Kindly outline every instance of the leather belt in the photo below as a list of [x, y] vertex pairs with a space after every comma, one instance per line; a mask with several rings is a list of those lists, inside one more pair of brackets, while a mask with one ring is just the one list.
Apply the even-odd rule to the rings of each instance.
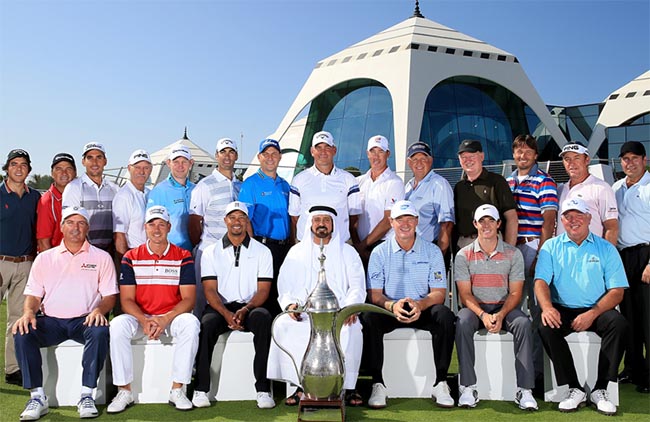
[[523, 244], [528, 243], [534, 240], [539, 239], [539, 237], [533, 236], [525, 236], [523, 237], [518, 237], [517, 240], [516, 244], [519, 245]]
[[31, 255], [27, 255], [19, 256], [16, 257], [12, 256], [0, 255], [0, 261], [3, 261], [16, 263], [20, 263], [28, 261], [34, 261], [35, 257]]
[[633, 246], [627, 247], [622, 249], [622, 251], [629, 250], [634, 250], [650, 246], [650, 242], [644, 242], [646, 243], [641, 243]]
[[260, 236], [254, 236], [255, 239], [264, 244], [287, 245], [287, 241], [285, 240], [278, 240], [266, 237]]

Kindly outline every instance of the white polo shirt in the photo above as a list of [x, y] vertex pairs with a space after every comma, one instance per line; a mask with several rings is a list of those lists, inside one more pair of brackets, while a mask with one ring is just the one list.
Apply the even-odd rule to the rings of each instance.
[[112, 202], [113, 224], [113, 232], [125, 233], [128, 246], [131, 249], [143, 244], [147, 240], [144, 228], [144, 221], [146, 209], [147, 197], [150, 191], [149, 187], [145, 187], [143, 192], [137, 189], [130, 180], [117, 192]]
[[311, 207], [318, 205], [328, 206], [336, 210], [337, 214], [335, 226], [340, 231], [341, 241], [346, 241], [350, 238], [349, 229], [349, 215], [361, 215], [361, 201], [359, 189], [355, 177], [350, 173], [335, 166], [328, 175], [321, 173], [315, 166], [311, 166], [294, 177], [291, 185], [289, 199], [289, 215], [299, 217], [297, 225], [296, 234], [299, 241], [304, 231], [305, 221], [309, 220], [308, 214]]
[[572, 198], [580, 198], [585, 201], [589, 209], [591, 216], [590, 231], [601, 238], [604, 230], [603, 222], [610, 219], [618, 220], [618, 210], [615, 195], [613, 189], [604, 181], [590, 174], [583, 182], [569, 188], [569, 181], [559, 186], [558, 191], [560, 208], [558, 212], [558, 220], [556, 234], [559, 235], [565, 232], [564, 227], [561, 221], [562, 209], [562, 203], [566, 200]]
[[257, 291], [257, 281], [266, 281], [271, 282], [273, 277], [273, 264], [272, 255], [269, 249], [261, 243], [247, 236], [243, 244], [238, 248], [239, 252], [237, 257], [234, 248], [226, 235], [219, 241], [211, 244], [204, 250], [201, 259], [201, 280], [208, 278], [217, 278], [218, 293], [224, 303], [236, 302], [245, 303], [251, 300]]
[[[393, 172], [390, 168], [386, 168], [373, 182], [370, 170], [357, 178], [358, 185], [360, 190], [362, 212], [359, 217], [359, 221], [357, 232], [361, 240], [365, 239], [379, 223], [384, 217], [385, 211], [390, 211], [395, 202], [404, 199], [405, 192], [402, 179]], [[392, 231], [391, 228], [381, 239], [386, 239]]]

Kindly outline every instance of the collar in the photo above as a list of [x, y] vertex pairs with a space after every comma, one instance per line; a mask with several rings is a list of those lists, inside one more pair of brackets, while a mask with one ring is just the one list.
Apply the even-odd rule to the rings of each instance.
[[[479, 180], [483, 179], [487, 179], [488, 173], [487, 169], [484, 167], [483, 167], [481, 172], [477, 178], [473, 181], [470, 183], [473, 183]], [[469, 181], [466, 173], [464, 172], [463, 171], [462, 180]]]
[[[650, 172], [646, 170], [642, 177], [632, 186], [631, 185], [630, 189], [635, 186], [650, 185]], [[626, 183], [627, 181], [627, 175], [624, 180], [623, 178], [623, 187], [627, 187]]]
[[323, 173], [314, 165], [312, 165], [308, 170], [314, 175], [319, 176], [317, 175], [328, 176], [333, 176], [337, 174], [338, 168], [334, 165], [331, 172], [328, 174]]
[[163, 257], [167, 255], [169, 251], [171, 244], [171, 242], [167, 241], [167, 246], [165, 250], [162, 255], [159, 255], [152, 251], [150, 247], [149, 246], [149, 242], [151, 242], [147, 239], [146, 243], [146, 247], [149, 254], [153, 256], [154, 255], [158, 255], [159, 257]]
[[[65, 239], [63, 239], [61, 243], [57, 246], [56, 247], [56, 251], [61, 254], [64, 253], [69, 252], [65, 245]], [[80, 249], [75, 255], [80, 253], [83, 252], [88, 252], [91, 246], [87, 239], [85, 240]]]
[[[572, 243], [576, 245], [578, 244], [576, 243], [569, 238], [566, 232], [564, 232], [560, 237], [560, 241], [564, 243]], [[594, 236], [591, 230], [583, 242], [584, 243], [585, 242], [594, 243]]]
[[[97, 186], [97, 185], [92, 179], [91, 180], [85, 171], [81, 177], [82, 183], [87, 183], [85, 184], [92, 185]], [[102, 187], [106, 185], [106, 179], [104, 175], [102, 175], [102, 181], [99, 187]]]
[[49, 191], [53, 197], [57, 200], [61, 200], [62, 196], [62, 192], [59, 191], [56, 187], [54, 183], [52, 183], [49, 189]]
[[[533, 175], [536, 175], [539, 171], [539, 167], [537, 161], [531, 168], [528, 173], [525, 177], [527, 178]], [[519, 175], [518, 171], [516, 168], [511, 174], [510, 178], [511, 176], [517, 183]]]
[[[225, 249], [230, 246], [234, 246], [230, 240], [227, 234], [225, 235], [224, 235], [222, 239], [222, 243], [223, 249]], [[242, 245], [248, 248], [250, 243], [250, 238], [248, 234], [247, 233], [242, 243]]]
[[[9, 187], [7, 183], [3, 181], [3, 185], [4, 185], [6, 190], [8, 194], [13, 193], [13, 192]], [[25, 193], [29, 194], [30, 192], [29, 186], [28, 185], [24, 183], [23, 186], [24, 184]]]
[[[478, 238], [472, 242], [473, 248], [474, 253], [480, 252], [491, 257], [492, 255], [488, 255], [487, 252], [483, 251], [479, 243]], [[497, 245], [495, 249], [494, 253], [504, 253], [504, 245], [502, 239], [498, 238]]]
[[186, 178], [186, 182], [185, 185], [178, 183], [171, 173], [170, 171], [168, 178], [167, 178], [171, 185], [175, 187], [180, 187], [185, 188], [189, 187], [191, 182], [190, 183], [189, 177]]
[[234, 174], [234, 169], [233, 171], [233, 175], [232, 179], [229, 179], [224, 175], [218, 171], [219, 170], [215, 168], [212, 173], [212, 174], [219, 182], [224, 181], [233, 182], [236, 178], [236, 176]]
[[390, 243], [390, 253], [396, 253], [402, 251], [406, 253], [420, 252], [421, 248], [421, 241], [419, 237], [416, 232], [415, 241], [412, 248], [407, 251], [402, 248], [398, 243], [395, 236], [391, 236]]

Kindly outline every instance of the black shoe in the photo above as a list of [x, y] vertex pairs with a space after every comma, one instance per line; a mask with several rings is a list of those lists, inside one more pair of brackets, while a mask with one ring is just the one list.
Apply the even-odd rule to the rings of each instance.
[[624, 384], [631, 383], [632, 381], [630, 375], [627, 370], [622, 370], [618, 375], [618, 383], [620, 384]]
[[637, 392], [646, 394], [650, 393], [650, 387], [647, 385], [638, 385], [637, 384], [636, 389]]
[[10, 374], [6, 374], [5, 377], [5, 381], [7, 384], [11, 384], [15, 385], [22, 386], [22, 374], [20, 370]]

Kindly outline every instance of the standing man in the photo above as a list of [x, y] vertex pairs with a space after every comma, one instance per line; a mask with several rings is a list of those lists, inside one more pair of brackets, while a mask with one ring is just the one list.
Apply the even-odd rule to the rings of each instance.
[[578, 380], [573, 359], [565, 337], [572, 332], [594, 331], [601, 339], [597, 379], [589, 398], [600, 414], [612, 415], [616, 413], [616, 407], [608, 398], [607, 385], [609, 381], [616, 382], [618, 370], [625, 344], [624, 337], [627, 331], [627, 324], [624, 317], [614, 309], [621, 301], [628, 284], [620, 256], [612, 244], [589, 231], [591, 216], [586, 202], [579, 197], [563, 201], [561, 220], [565, 230], [563, 234], [548, 240], [543, 246], [538, 259], [535, 276], [535, 293], [541, 309], [541, 321], [539, 332], [545, 349], [553, 364], [558, 386], [569, 385], [567, 397], [558, 404], [561, 412], [573, 412], [585, 404], [587, 397]]
[[440, 249], [444, 257], [447, 253], [451, 242], [451, 236], [455, 219], [453, 191], [448, 181], [431, 170], [433, 159], [429, 145], [423, 142], [417, 142], [409, 146], [407, 163], [415, 176], [406, 184], [406, 191], [405, 198], [412, 202], [419, 214], [419, 221], [417, 229], [418, 235], [424, 240], [435, 243]]
[[72, 155], [65, 153], [58, 153], [53, 158], [51, 168], [51, 174], [53, 182], [50, 188], [41, 196], [37, 209], [36, 235], [38, 251], [42, 252], [60, 244], [63, 236], [61, 230], [60, 224], [62, 219], [62, 194], [67, 184], [73, 180], [76, 176], [76, 165]]
[[[624, 297], [621, 303], [621, 311], [629, 323], [628, 340], [625, 355], [625, 368], [630, 380], [637, 385], [636, 390], [643, 393], [650, 392], [648, 384], [650, 379], [649, 367], [650, 363], [650, 173], [646, 170], [647, 162], [646, 150], [642, 143], [635, 141], [628, 141], [622, 145], [620, 152], [621, 165], [626, 177], [618, 181], [613, 185], [619, 212], [619, 229], [617, 246], [621, 256], [629, 284], [629, 289], [625, 291]], [[645, 346], [645, 358], [643, 352]]]
[[516, 245], [518, 230], [518, 222], [515, 202], [507, 182], [502, 176], [488, 171], [483, 166], [484, 155], [481, 143], [475, 140], [464, 140], [460, 145], [458, 151], [459, 160], [464, 173], [461, 179], [454, 187], [454, 198], [456, 217], [456, 226], [459, 237], [457, 246], [461, 248], [472, 242], [477, 236], [477, 231], [473, 224], [473, 213], [480, 205], [487, 204], [494, 205], [499, 211], [501, 221], [505, 220], [505, 231], [502, 223], [502, 233], [504, 241], [514, 246]]
[[93, 394], [108, 352], [109, 334], [108, 321], [105, 317], [115, 304], [118, 291], [115, 281], [116, 276], [112, 257], [102, 250], [91, 245], [86, 239], [89, 228], [89, 214], [83, 207], [68, 207], [63, 210], [61, 226], [63, 240], [61, 244], [38, 255], [35, 261], [24, 291], [25, 304], [23, 313], [12, 328], [16, 345], [16, 356], [24, 373], [23, 387], [30, 390], [31, 397], [20, 416], [20, 420], [37, 420], [49, 411], [48, 399], [43, 391], [42, 357], [40, 348], [58, 345], [69, 338], [83, 345], [81, 397], [77, 407], [81, 418], [93, 418], [98, 416]]
[[447, 292], [446, 273], [442, 254], [437, 246], [420, 238], [416, 233], [418, 222], [418, 212], [410, 201], [405, 200], [396, 202], [391, 211], [391, 223], [395, 236], [375, 249], [370, 256], [367, 285], [371, 303], [395, 313], [395, 318], [376, 313], [362, 313], [364, 343], [371, 352], [368, 364], [372, 382], [372, 393], [367, 405], [372, 408], [382, 408], [386, 406], [387, 393], [382, 374], [384, 355], [383, 336], [397, 328], [406, 327], [426, 330], [430, 332], [432, 339], [432, 350], [436, 371], [436, 380], [433, 387], [432, 398], [439, 407], [453, 407], [454, 401], [450, 394], [450, 390], [446, 381], [454, 344], [455, 316], [444, 304]]
[[168, 212], [164, 206], [154, 206], [147, 209], [144, 224], [147, 240], [139, 246], [126, 252], [122, 260], [122, 269], [120, 283], [120, 300], [123, 313], [112, 320], [110, 327], [110, 347], [113, 383], [118, 387], [118, 393], [107, 409], [107, 413], [120, 413], [134, 402], [131, 387], [134, 369], [131, 343], [132, 339], [146, 337], [157, 340], [163, 334], [174, 338], [174, 352], [172, 366], [172, 383], [168, 402], [180, 410], [192, 410], [192, 405], [182, 388], [191, 382], [193, 365], [198, 346], [199, 322], [195, 316], [190, 313], [194, 305], [196, 284], [194, 278], [193, 259], [188, 251], [170, 243], [167, 238], [171, 226]]
[[332, 135], [328, 132], [322, 131], [314, 134], [310, 151], [314, 161], [314, 165], [298, 174], [293, 178], [289, 200], [289, 212], [291, 219], [292, 238], [299, 241], [307, 226], [308, 228], [309, 210], [316, 205], [325, 205], [337, 210], [336, 226], [342, 241], [347, 241], [353, 235], [353, 243], [358, 244], [357, 234], [354, 230], [361, 211], [361, 200], [356, 179], [347, 171], [337, 168], [334, 164], [334, 157], [337, 151]]
[[2, 168], [6, 174], [4, 181], [0, 185], [0, 300], [7, 296], [7, 324], [5, 342], [5, 381], [10, 384], [22, 385], [22, 374], [16, 359], [13, 336], [11, 336], [11, 328], [22, 313], [24, 300], [23, 293], [36, 252], [35, 230], [36, 226], [36, 211], [40, 196], [39, 192], [28, 187], [25, 182], [31, 170], [31, 162], [29, 154], [23, 149], [13, 149], [8, 154], [6, 162]]
[[214, 348], [220, 335], [231, 330], [252, 332], [254, 336], [255, 357], [253, 364], [253, 370], [256, 381], [255, 386], [257, 393], [257, 408], [268, 409], [275, 407], [275, 403], [271, 394], [271, 384], [267, 376], [267, 363], [271, 338], [271, 330], [272, 318], [270, 312], [262, 306], [267, 300], [271, 285], [273, 263], [271, 253], [267, 247], [249, 236], [246, 229], [249, 223], [246, 204], [236, 201], [226, 205], [224, 216], [227, 232], [218, 242], [213, 243], [204, 250], [202, 257], [202, 281], [207, 304], [201, 320], [201, 328], [194, 383], [194, 392], [192, 403], [197, 407], [209, 407], [210, 369]]
[[355, 246], [366, 268], [371, 250], [386, 239], [391, 229], [390, 224], [390, 210], [396, 201], [404, 199], [404, 188], [402, 180], [388, 166], [388, 160], [390, 156], [389, 143], [385, 136], [377, 135], [369, 139], [367, 145], [367, 153], [370, 169], [363, 175], [356, 177], [360, 192], [362, 212], [359, 216], [356, 230], [360, 242]]
[[290, 221], [288, 211], [288, 205], [290, 185], [276, 172], [282, 156], [279, 142], [273, 139], [265, 139], [260, 142], [258, 157], [260, 168], [257, 173], [250, 176], [242, 183], [239, 200], [247, 205], [250, 221], [248, 228], [248, 234], [268, 247], [273, 257], [273, 280], [270, 293], [265, 306], [274, 316], [281, 312], [277, 302], [277, 275], [289, 249], [290, 227]]
[[127, 168], [130, 177], [115, 196], [112, 202], [114, 240], [117, 253], [120, 258], [130, 249], [137, 247], [146, 242], [147, 238], [145, 231], [144, 219], [148, 194], [150, 190], [146, 185], [152, 171], [152, 165], [149, 153], [139, 148], [131, 154]]
[[[559, 186], [559, 200], [561, 204], [568, 199], [581, 198], [587, 205], [591, 217], [590, 232], [607, 240], [615, 246], [617, 242], [618, 232], [618, 211], [615, 196], [611, 187], [604, 181], [590, 174], [588, 168], [590, 160], [588, 149], [581, 144], [571, 143], [564, 146], [560, 155], [565, 169], [569, 177], [569, 181]], [[560, 218], [557, 224], [557, 235], [564, 233], [565, 229]], [[564, 210], [560, 208], [560, 216]]]
[[242, 183], [234, 176], [234, 166], [238, 156], [236, 144], [229, 138], [218, 139], [215, 155], [218, 165], [212, 174], [202, 179], [196, 186], [192, 192], [190, 205], [189, 232], [191, 242], [199, 247], [195, 250], [197, 290], [197, 298], [194, 313], [197, 317], [201, 316], [206, 304], [206, 299], [204, 295], [202, 286], [198, 285], [201, 275], [201, 254], [208, 246], [222, 239], [227, 230], [224, 218], [226, 206], [231, 202], [237, 200]]
[[103, 173], [107, 160], [105, 149], [103, 144], [96, 142], [90, 142], [83, 147], [82, 164], [86, 169], [85, 173], [68, 184], [62, 195], [62, 202], [63, 208], [71, 206], [84, 207], [90, 216], [89, 225], [88, 239], [91, 244], [112, 254], [114, 252], [113, 231], [112, 201], [119, 188], [114, 182], [107, 180]]
[[[336, 224], [336, 210], [330, 207], [316, 205], [309, 210], [309, 219], [302, 237], [303, 241], [292, 247], [281, 269], [278, 283], [280, 307], [285, 310], [293, 310], [305, 304], [308, 297], [317, 284], [320, 267], [321, 243], [326, 259], [324, 264], [328, 284], [335, 296], [341, 308], [353, 304], [364, 303], [366, 295], [364, 287], [364, 275], [362, 263], [354, 248], [341, 240]], [[300, 386], [300, 381], [291, 361], [301, 362], [308, 345], [310, 333], [310, 322], [308, 314], [295, 312], [279, 317], [274, 328], [274, 338], [293, 354], [291, 359], [273, 342], [269, 358], [268, 375], [270, 379], [285, 380], [299, 387], [294, 394], [286, 399], [285, 404], [291, 406], [298, 404], [303, 392]], [[362, 353], [363, 344], [362, 327], [354, 314], [345, 321], [340, 334], [340, 344], [344, 358], [345, 372], [343, 383], [346, 403], [351, 406], [358, 406], [362, 404], [361, 396], [356, 392], [356, 385]]]
[[191, 252], [194, 244], [190, 241], [188, 225], [189, 221], [189, 210], [191, 198], [191, 193], [195, 186], [189, 179], [189, 175], [194, 162], [190, 150], [182, 144], [177, 144], [172, 147], [166, 163], [170, 170], [169, 176], [152, 188], [148, 195], [147, 208], [156, 205], [164, 206], [168, 211], [170, 218], [171, 230], [168, 236], [170, 242], [182, 248]]
[[516, 248], [502, 241], [497, 234], [501, 223], [498, 211], [493, 205], [486, 204], [478, 207], [474, 215], [474, 224], [479, 234], [476, 240], [459, 251], [454, 262], [455, 268], [455, 277], [461, 302], [464, 307], [458, 313], [455, 336], [459, 365], [461, 394], [458, 403], [459, 407], [474, 408], [479, 401], [476, 385], [474, 332], [483, 327], [490, 333], [498, 334], [502, 330], [512, 333], [514, 338], [515, 364], [518, 390], [515, 397], [515, 403], [523, 410], [537, 410], [538, 406], [531, 392], [535, 382], [535, 375], [533, 363], [533, 335], [529, 318], [520, 309], [524, 280], [524, 262], [521, 252]]

